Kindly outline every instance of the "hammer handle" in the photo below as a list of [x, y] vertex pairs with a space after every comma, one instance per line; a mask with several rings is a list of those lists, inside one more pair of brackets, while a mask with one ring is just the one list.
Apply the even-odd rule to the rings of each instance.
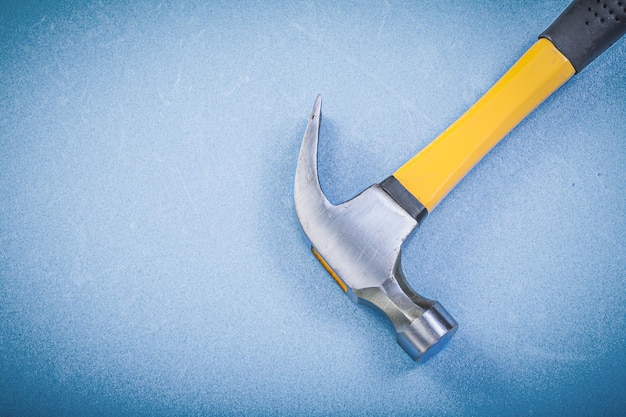
[[392, 175], [430, 212], [474, 166], [510, 131], [522, 120], [575, 73], [574, 68], [564, 56], [547, 39], [539, 39], [497, 83], [466, 112], [420, 152]]
[[432, 142], [395, 172], [393, 176], [430, 212], [479, 161], [505, 136], [531, 112], [571, 77], [582, 69], [626, 32], [626, 0], [575, 0], [540, 37], [537, 41], [486, 94]]

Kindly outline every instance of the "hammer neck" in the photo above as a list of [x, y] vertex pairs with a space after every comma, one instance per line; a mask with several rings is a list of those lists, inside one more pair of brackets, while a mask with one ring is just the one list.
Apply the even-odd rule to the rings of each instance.
[[393, 176], [390, 176], [379, 184], [382, 189], [399, 205], [412, 217], [418, 222], [419, 226], [428, 214], [428, 211], [424, 205], [418, 200]]

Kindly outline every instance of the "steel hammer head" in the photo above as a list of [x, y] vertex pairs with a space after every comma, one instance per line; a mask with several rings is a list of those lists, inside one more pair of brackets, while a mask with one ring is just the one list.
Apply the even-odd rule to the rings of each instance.
[[441, 348], [457, 329], [457, 323], [439, 303], [422, 297], [412, 290], [402, 272], [400, 258], [402, 244], [427, 213], [426, 209], [392, 177], [370, 187], [347, 202], [337, 205], [331, 204], [325, 196], [319, 184], [317, 161], [318, 138], [321, 119], [321, 96], [318, 95], [308, 122], [297, 164], [294, 192], [295, 208], [302, 227], [312, 244], [312, 251], [341, 287], [354, 302], [377, 307], [390, 319], [396, 330], [398, 343], [415, 361], [423, 361]]

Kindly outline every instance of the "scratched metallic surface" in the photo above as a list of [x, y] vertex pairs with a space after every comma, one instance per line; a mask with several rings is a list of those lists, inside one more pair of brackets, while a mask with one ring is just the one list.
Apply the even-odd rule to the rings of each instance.
[[388, 176], [461, 114], [523, 53], [568, 3], [564, 1], [387, 2], [243, 2], [3, 1], [0, 6], [0, 414], [4, 416], [205, 415], [620, 415], [626, 407], [626, 153], [626, 41], [622, 40], [549, 99], [487, 156], [429, 217], [403, 249], [403, 265], [408, 281], [420, 294], [440, 301], [461, 325], [445, 350], [423, 365], [415, 365], [396, 343], [394, 332], [383, 316], [350, 302], [312, 256], [293, 209], [293, 176], [307, 116], [318, 92], [325, 97], [319, 169], [322, 186], [332, 201], [341, 202]]

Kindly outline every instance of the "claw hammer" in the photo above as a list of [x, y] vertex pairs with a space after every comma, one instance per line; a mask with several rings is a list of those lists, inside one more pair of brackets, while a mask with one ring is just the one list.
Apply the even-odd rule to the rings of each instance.
[[318, 176], [317, 161], [318, 140], [321, 118], [321, 96], [317, 97], [305, 131], [296, 170], [294, 192], [295, 209], [303, 230], [312, 244], [312, 252], [352, 301], [378, 308], [390, 319], [397, 333], [397, 342], [415, 361], [423, 361], [437, 352], [456, 331], [458, 324], [442, 305], [419, 295], [410, 287], [402, 271], [400, 257], [403, 242], [450, 191], [501, 139], [556, 90], [626, 33], [626, 0], [574, 0], [510, 69], [467, 111], [426, 147], [382, 182], [371, 186], [353, 198], [339, 205], [331, 205], [321, 189]]

